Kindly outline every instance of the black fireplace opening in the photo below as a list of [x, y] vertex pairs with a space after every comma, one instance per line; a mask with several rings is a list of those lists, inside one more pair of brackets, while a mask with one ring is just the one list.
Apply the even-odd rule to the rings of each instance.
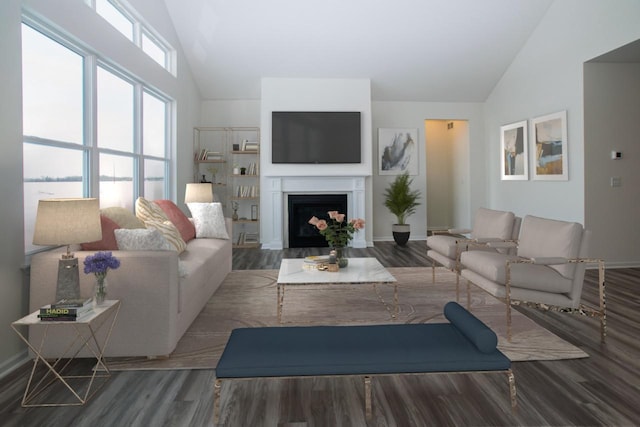
[[288, 242], [290, 248], [316, 247], [327, 247], [328, 244], [325, 238], [319, 232], [316, 227], [307, 222], [314, 216], [320, 219], [329, 220], [328, 211], [338, 211], [347, 215], [347, 194], [328, 194], [296, 195], [290, 194], [288, 198]]

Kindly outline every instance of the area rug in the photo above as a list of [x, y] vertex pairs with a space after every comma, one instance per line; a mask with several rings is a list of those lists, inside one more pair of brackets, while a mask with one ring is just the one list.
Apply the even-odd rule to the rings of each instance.
[[[297, 287], [286, 287], [282, 321], [288, 325], [319, 325], [447, 322], [442, 313], [445, 303], [456, 299], [454, 274], [443, 268], [436, 269], [436, 284], [431, 284], [431, 267], [388, 268], [398, 282], [399, 314], [394, 322], [391, 317], [393, 302], [393, 286], [364, 284]], [[203, 369], [214, 369], [231, 332], [234, 328], [278, 325], [276, 316], [277, 270], [243, 270], [230, 273], [179, 342], [176, 349], [169, 357], [152, 359], [142, 358], [110, 358], [107, 363], [112, 370]], [[512, 342], [506, 340], [505, 303], [472, 286], [472, 312], [495, 331], [499, 338], [499, 349], [513, 361], [554, 360], [589, 357], [586, 353], [540, 326], [516, 310], [512, 310]], [[461, 304], [466, 306], [466, 285], [461, 284]]]

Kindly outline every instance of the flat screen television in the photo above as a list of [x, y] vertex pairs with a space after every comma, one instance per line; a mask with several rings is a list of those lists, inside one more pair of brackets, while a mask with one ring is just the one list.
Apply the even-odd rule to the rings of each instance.
[[272, 112], [272, 163], [277, 164], [293, 163], [300, 164], [325, 164], [348, 163], [361, 163], [361, 123], [360, 112], [279, 112]]

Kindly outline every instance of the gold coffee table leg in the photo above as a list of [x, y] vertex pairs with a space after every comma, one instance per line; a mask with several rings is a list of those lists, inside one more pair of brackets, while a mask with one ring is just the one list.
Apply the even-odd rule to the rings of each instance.
[[279, 324], [282, 323], [282, 312], [284, 299], [285, 285], [283, 284], [278, 283], [277, 286], [277, 320]]

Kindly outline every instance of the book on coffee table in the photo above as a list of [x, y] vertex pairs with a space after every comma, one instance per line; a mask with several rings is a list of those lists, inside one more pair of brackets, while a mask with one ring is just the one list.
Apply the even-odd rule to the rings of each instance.
[[308, 256], [304, 258], [304, 263], [315, 264], [328, 263], [329, 261], [329, 255], [315, 255], [311, 256]]

